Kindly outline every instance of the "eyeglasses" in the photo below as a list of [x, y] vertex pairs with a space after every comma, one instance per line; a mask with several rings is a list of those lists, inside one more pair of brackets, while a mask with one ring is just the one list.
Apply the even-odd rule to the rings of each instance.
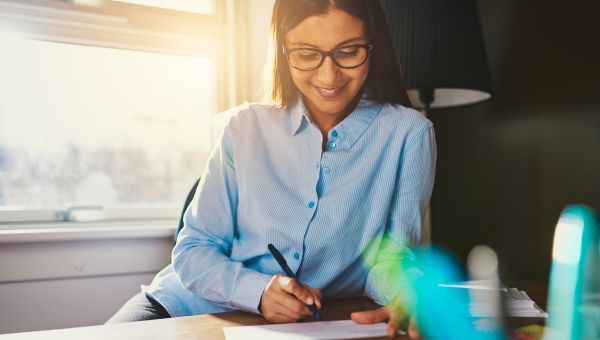
[[283, 46], [284, 54], [286, 55], [291, 66], [298, 70], [305, 71], [309, 71], [317, 69], [322, 65], [327, 56], [331, 57], [334, 64], [341, 68], [348, 69], [356, 68], [364, 64], [368, 58], [370, 52], [374, 47], [370, 44], [356, 44], [339, 47], [328, 52], [313, 48], [293, 48], [289, 49]]

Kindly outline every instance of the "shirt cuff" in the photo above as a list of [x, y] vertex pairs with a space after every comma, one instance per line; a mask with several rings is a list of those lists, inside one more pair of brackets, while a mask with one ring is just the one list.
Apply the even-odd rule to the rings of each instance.
[[261, 314], [258, 309], [262, 295], [267, 285], [270, 281], [272, 277], [271, 275], [263, 274], [249, 269], [241, 278], [238, 283], [232, 301], [232, 305], [237, 309], [257, 314]]

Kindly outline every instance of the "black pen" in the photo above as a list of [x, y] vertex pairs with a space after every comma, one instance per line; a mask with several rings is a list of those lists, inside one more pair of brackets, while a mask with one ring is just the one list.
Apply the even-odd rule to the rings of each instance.
[[[282, 254], [277, 250], [273, 244], [268, 244], [268, 249], [274, 257], [280, 266], [288, 276], [294, 279], [299, 282], [292, 271], [288, 266], [286, 261]], [[308, 306], [309, 308], [317, 319], [317, 320], [322, 321], [322, 317], [315, 303]]]

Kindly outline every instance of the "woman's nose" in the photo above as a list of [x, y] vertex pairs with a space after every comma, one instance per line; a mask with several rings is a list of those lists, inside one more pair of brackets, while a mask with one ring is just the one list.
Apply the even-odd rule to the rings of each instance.
[[335, 82], [338, 76], [339, 68], [333, 61], [331, 57], [327, 56], [318, 70], [318, 80], [321, 85], [335, 85]]

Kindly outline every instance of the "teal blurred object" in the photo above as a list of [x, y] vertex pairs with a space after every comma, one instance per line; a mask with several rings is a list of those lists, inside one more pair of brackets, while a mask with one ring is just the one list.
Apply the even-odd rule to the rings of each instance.
[[438, 248], [415, 249], [419, 269], [424, 273], [408, 289], [414, 290], [407, 294], [412, 296], [410, 310], [415, 312], [420, 332], [425, 339], [462, 339], [487, 340], [506, 339], [502, 329], [485, 327], [497, 323], [486, 323], [485, 319], [472, 317], [469, 308], [469, 291], [465, 289], [448, 289], [437, 285], [441, 283], [462, 282], [466, 280], [466, 276], [462, 269], [449, 253]]
[[598, 292], [600, 245], [598, 219], [593, 210], [589, 207], [578, 205], [566, 207], [561, 214], [555, 230], [552, 257], [548, 303], [549, 320], [547, 325], [548, 329], [544, 338], [545, 340], [592, 339], [600, 339], [600, 301], [597, 301]]

